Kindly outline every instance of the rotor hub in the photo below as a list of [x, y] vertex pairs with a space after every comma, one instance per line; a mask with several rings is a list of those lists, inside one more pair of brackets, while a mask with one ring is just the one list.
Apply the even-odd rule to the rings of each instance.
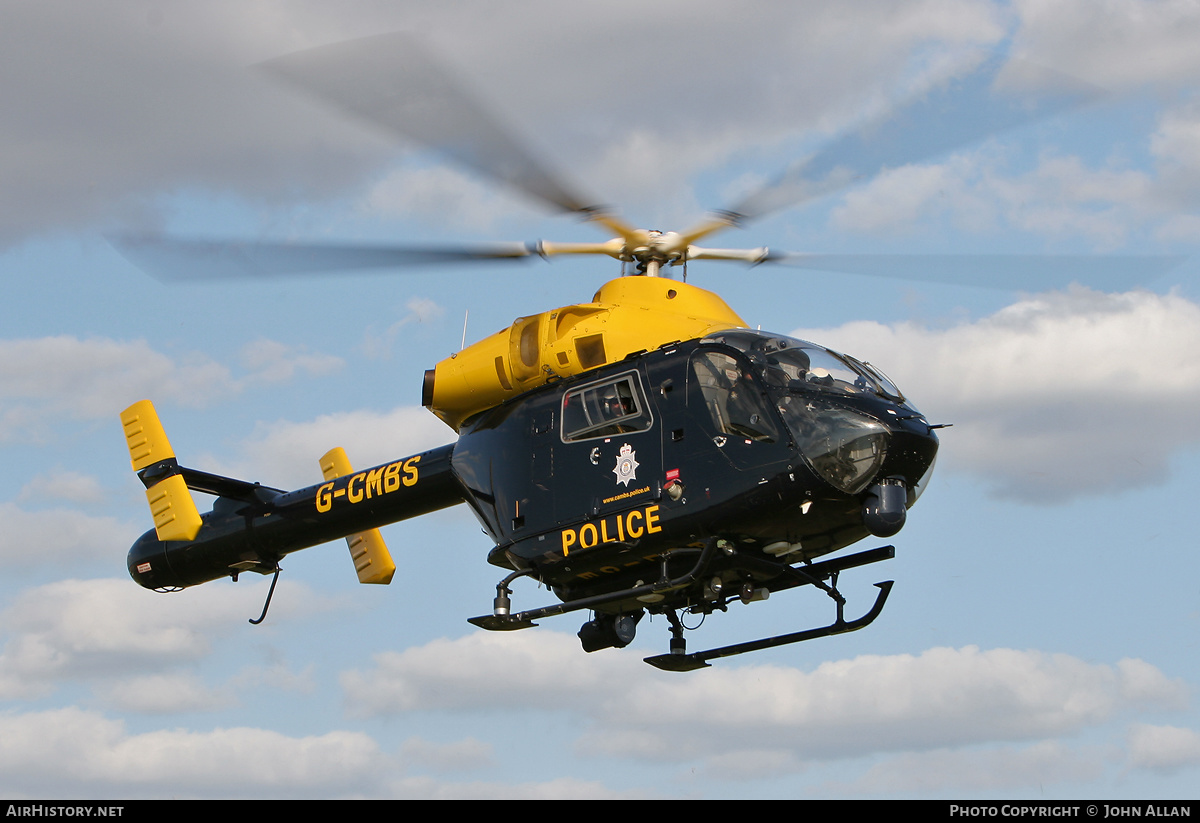
[[630, 238], [625, 238], [626, 244], [622, 251], [620, 259], [624, 262], [633, 262], [637, 263], [639, 273], [649, 276], [660, 276], [662, 267], [679, 263], [687, 258], [689, 246], [685, 237], [676, 232], [666, 232], [659, 230], [639, 229], [634, 232], [636, 239], [635, 245], [629, 243]]

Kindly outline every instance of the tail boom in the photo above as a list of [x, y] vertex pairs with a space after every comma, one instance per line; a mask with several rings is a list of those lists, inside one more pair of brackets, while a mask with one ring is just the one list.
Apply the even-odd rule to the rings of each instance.
[[[191, 539], [161, 539], [161, 533], [151, 529], [136, 541], [126, 561], [131, 578], [144, 587], [157, 590], [182, 588], [225, 577], [237, 577], [243, 570], [270, 574], [286, 554], [334, 540], [357, 537], [383, 526], [461, 503], [465, 493], [451, 470], [452, 444], [291, 492], [287, 492], [180, 468], [175, 478], [205, 478], [187, 487], [204, 491], [219, 486], [225, 493], [216, 499], [212, 510], [199, 516], [199, 524]], [[359, 542], [352, 541], [352, 554]]]

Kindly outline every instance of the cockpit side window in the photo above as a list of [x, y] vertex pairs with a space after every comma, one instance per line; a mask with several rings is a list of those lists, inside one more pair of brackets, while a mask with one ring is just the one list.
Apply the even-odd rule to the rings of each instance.
[[562, 438], [565, 443], [647, 430], [651, 428], [653, 421], [637, 372], [628, 372], [614, 378], [610, 378], [569, 391], [564, 395], [562, 411]]
[[719, 351], [705, 350], [696, 354], [693, 361], [693, 371], [705, 405], [718, 431], [726, 435], [766, 442], [776, 442], [779, 436], [778, 430], [764, 403], [761, 392], [742, 364], [734, 357]]

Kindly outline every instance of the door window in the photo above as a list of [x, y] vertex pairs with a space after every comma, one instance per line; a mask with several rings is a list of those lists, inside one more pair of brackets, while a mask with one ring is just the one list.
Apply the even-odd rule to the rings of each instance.
[[567, 392], [563, 399], [562, 424], [562, 438], [565, 443], [649, 430], [653, 422], [637, 372], [628, 372], [613, 378], [609, 378]]

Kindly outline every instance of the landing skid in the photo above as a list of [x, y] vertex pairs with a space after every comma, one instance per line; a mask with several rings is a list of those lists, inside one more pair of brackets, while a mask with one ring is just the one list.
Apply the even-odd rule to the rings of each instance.
[[873, 607], [862, 617], [848, 622], [843, 619], [844, 602], [839, 601], [837, 605], [837, 618], [834, 623], [826, 626], [688, 654], [684, 652], [685, 647], [681, 628], [677, 631], [677, 621], [673, 621], [672, 653], [644, 658], [645, 662], [665, 671], [690, 671], [710, 666], [709, 660], [800, 642], [812, 639], [856, 631], [872, 623], [881, 612], [894, 582], [889, 580], [874, 584], [880, 589]]
[[[894, 558], [894, 547], [886, 546], [800, 567], [766, 559], [738, 555], [725, 540], [710, 538], [702, 548], [679, 549], [662, 555], [661, 579], [651, 584], [568, 601], [541, 608], [512, 613], [509, 584], [524, 576], [533, 576], [531, 571], [515, 571], [498, 584], [493, 614], [469, 619], [472, 624], [489, 631], [511, 631], [534, 627], [537, 619], [584, 609], [590, 609], [650, 594], [666, 594], [690, 587], [707, 574], [724, 569], [737, 569], [762, 575], [775, 575], [768, 588], [773, 592], [798, 586], [811, 585], [825, 592], [837, 604], [837, 619], [830, 625], [690, 654], [686, 653], [683, 625], [673, 608], [650, 610], [665, 614], [671, 625], [671, 653], [645, 658], [647, 663], [667, 671], [689, 671], [709, 666], [709, 660], [858, 630], [872, 623], [882, 610], [894, 581], [886, 581], [875, 584], [880, 590], [870, 611], [855, 620], [846, 621], [843, 614], [845, 599], [836, 588], [840, 571]], [[695, 563], [687, 573], [671, 578], [667, 572], [669, 559], [694, 555]], [[624, 646], [627, 640], [610, 645]], [[726, 603], [739, 598], [727, 598]], [[723, 603], [715, 606], [724, 610]]]

